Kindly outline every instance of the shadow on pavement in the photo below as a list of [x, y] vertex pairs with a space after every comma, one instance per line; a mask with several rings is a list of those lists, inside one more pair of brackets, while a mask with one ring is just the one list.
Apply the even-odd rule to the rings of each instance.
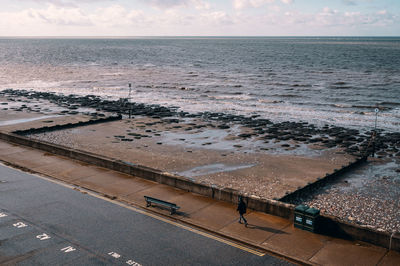
[[256, 229], [265, 231], [277, 234], [289, 234], [283, 231], [267, 227], [259, 226], [248, 223], [247, 226], [248, 229]]

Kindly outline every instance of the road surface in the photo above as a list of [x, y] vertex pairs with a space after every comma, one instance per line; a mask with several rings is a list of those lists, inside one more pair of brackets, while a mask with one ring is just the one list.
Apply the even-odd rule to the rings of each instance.
[[191, 265], [290, 265], [290, 263], [281, 259], [249, 250], [244, 247], [200, 231], [174, 222], [144, 211], [102, 198], [92, 193], [87, 193], [48, 179], [0, 165], [0, 264], [39, 265]]

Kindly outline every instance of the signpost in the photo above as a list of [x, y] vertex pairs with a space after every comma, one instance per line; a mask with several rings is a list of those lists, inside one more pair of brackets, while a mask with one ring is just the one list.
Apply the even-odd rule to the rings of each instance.
[[375, 119], [375, 123], [373, 135], [373, 151], [372, 155], [374, 158], [375, 152], [375, 144], [377, 133], [377, 117], [379, 112], [379, 108], [375, 108], [375, 115], [376, 115]]
[[379, 108], [375, 108], [375, 112], [376, 116], [375, 121], [375, 129], [374, 129], [376, 132], [377, 124], [377, 117], [379, 112]]
[[[130, 102], [131, 94], [131, 86], [132, 88], [131, 83], [127, 84], [129, 85], [129, 89], [128, 100], [128, 104]], [[129, 119], [131, 119], [131, 107], [129, 104], [129, 111], [128, 109], [129, 115]]]

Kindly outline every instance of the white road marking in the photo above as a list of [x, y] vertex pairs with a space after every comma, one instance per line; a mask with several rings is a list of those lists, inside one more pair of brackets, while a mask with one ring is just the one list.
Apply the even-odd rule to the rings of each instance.
[[[194, 228], [175, 222], [171, 220], [168, 220], [160, 216], [150, 213], [145, 210], [141, 210], [135, 207], [127, 205], [127, 204], [113, 200], [109, 199], [94, 192], [91, 192], [85, 189], [82, 190], [78, 189], [78, 191], [85, 191], [85, 193], [93, 197], [95, 197], [111, 203], [142, 214], [173, 225], [181, 228], [195, 233], [215, 240], [240, 249], [256, 255], [261, 257], [266, 255], [266, 252], [261, 252], [256, 250], [234, 242], [225, 239], [220, 237], [215, 236], [211, 234], [203, 232]], [[57, 180], [53, 178], [45, 177], [38, 174], [32, 174], [35, 176], [44, 180], [72, 189], [77, 189], [77, 186], [71, 185], [66, 183], [66, 181]]]
[[4, 213], [0, 213], [0, 218], [5, 217], [9, 216], [8, 215]]
[[132, 260], [128, 260], [127, 262], [126, 260], [126, 264], [133, 266], [142, 266], [142, 265]]
[[40, 235], [35, 236], [37, 237], [36, 238], [40, 239], [41, 241], [44, 240], [50, 239], [51, 237], [44, 233]]
[[115, 252], [110, 252], [107, 254], [115, 258], [120, 258], [121, 256], [121, 255]]
[[75, 248], [71, 246], [68, 246], [59, 250], [62, 251], [66, 253], [72, 252], [77, 250], [75, 249], [77, 248]]
[[29, 226], [28, 225], [22, 222], [18, 222], [12, 225], [15, 227], [20, 228], [22, 228]]

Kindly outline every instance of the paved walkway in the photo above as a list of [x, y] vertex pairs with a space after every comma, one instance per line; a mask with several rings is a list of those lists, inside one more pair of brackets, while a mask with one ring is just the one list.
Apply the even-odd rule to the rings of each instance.
[[0, 141], [0, 160], [24, 168], [88, 189], [101, 193], [108, 196], [146, 209], [146, 204], [143, 196], [146, 195], [173, 202], [181, 207], [178, 214], [170, 215], [168, 210], [150, 207], [151, 211], [176, 219], [254, 246], [263, 249], [294, 259], [301, 263], [319, 265], [400, 265], [400, 253], [361, 242], [348, 241], [308, 232], [294, 228], [291, 221], [264, 213], [253, 211], [249, 211], [246, 216], [249, 223], [248, 227], [238, 223], [238, 216], [235, 205], [219, 201], [171, 187], [84, 163], [37, 150]]

